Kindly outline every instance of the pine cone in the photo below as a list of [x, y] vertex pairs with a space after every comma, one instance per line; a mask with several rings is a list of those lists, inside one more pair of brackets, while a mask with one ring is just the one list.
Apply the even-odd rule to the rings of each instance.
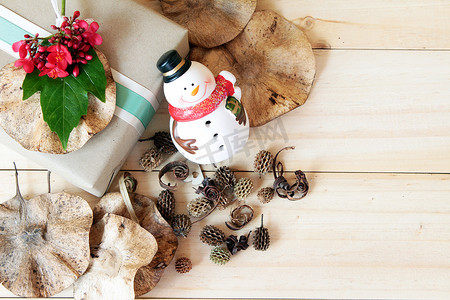
[[214, 247], [216, 248], [213, 248], [210, 255], [210, 259], [213, 263], [217, 264], [222, 265], [226, 263], [230, 260], [231, 256], [230, 252], [228, 250], [218, 247]]
[[185, 257], [180, 257], [182, 258], [177, 259], [175, 263], [175, 267], [177, 272], [180, 273], [188, 273], [192, 268], [192, 263], [190, 259]]
[[150, 148], [150, 149], [143, 153], [139, 161], [139, 165], [147, 172], [151, 171], [155, 168], [160, 165], [162, 157], [161, 153], [158, 149], [154, 148]]
[[204, 226], [200, 233], [200, 239], [202, 242], [207, 244], [211, 246], [217, 246], [221, 245], [224, 241], [225, 239], [225, 235], [223, 231], [216, 227], [212, 225], [207, 225], [205, 226]]
[[172, 227], [174, 232], [176, 236], [183, 237], [187, 237], [191, 229], [192, 224], [190, 219], [187, 215], [183, 214], [178, 214], [173, 217], [172, 223]]
[[170, 223], [170, 222], [174, 216], [175, 212], [175, 198], [173, 192], [172, 192], [168, 190], [165, 190], [161, 191], [158, 197], [156, 205], [158, 210], [163, 218]]
[[209, 200], [208, 199], [203, 197], [199, 197], [188, 202], [187, 207], [188, 214], [193, 217], [198, 218], [199, 218], [203, 216], [209, 212], [212, 208], [213, 207], [213, 203]]
[[257, 196], [260, 202], [264, 204], [268, 203], [273, 199], [274, 195], [274, 189], [270, 187], [264, 187], [258, 191]]
[[221, 189], [234, 188], [237, 182], [237, 180], [233, 171], [231, 171], [228, 167], [224, 166], [219, 168], [218, 168], [215, 173], [215, 181], [216, 183]]
[[267, 228], [263, 227], [263, 215], [261, 215], [261, 227], [256, 228], [253, 235], [253, 246], [255, 250], [266, 251], [268, 248], [270, 244], [270, 238], [269, 233]]
[[250, 194], [253, 189], [253, 182], [248, 178], [241, 178], [239, 180], [235, 186], [234, 191], [235, 196], [239, 199], [242, 200], [246, 198]]
[[162, 131], [158, 131], [160, 132], [156, 132], [153, 138], [155, 147], [161, 151], [167, 154], [172, 154], [176, 152], [177, 152], [177, 150], [171, 138], [170, 133]]
[[272, 166], [274, 157], [270, 152], [265, 150], [260, 150], [255, 157], [254, 166], [254, 171], [258, 173], [260, 177], [266, 174]]
[[224, 209], [233, 202], [233, 199], [229, 197], [227, 197], [223, 192], [221, 193], [220, 193], [218, 201], [219, 202], [217, 207], [219, 210], [223, 210]]

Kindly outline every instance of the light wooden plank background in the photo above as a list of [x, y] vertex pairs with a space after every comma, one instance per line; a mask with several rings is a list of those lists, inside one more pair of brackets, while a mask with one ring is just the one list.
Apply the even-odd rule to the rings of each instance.
[[[259, 253], [251, 248], [235, 256], [226, 266], [216, 266], [208, 261], [209, 247], [201, 243], [197, 236], [203, 224], [214, 224], [225, 230], [226, 211], [217, 212], [201, 223], [194, 226], [189, 237], [180, 241], [177, 257], [187, 255], [193, 260], [194, 268], [189, 274], [176, 274], [171, 264], [158, 286], [144, 298], [274, 298], [449, 299], [450, 291], [450, 2], [442, 0], [348, 1], [258, 0], [258, 9], [272, 9], [304, 28], [314, 47], [317, 61], [317, 78], [310, 97], [305, 105], [262, 127], [253, 129], [247, 149], [226, 163], [239, 171], [238, 177], [251, 176], [258, 188], [272, 184], [271, 173], [260, 179], [251, 173], [253, 157], [262, 148], [275, 151], [286, 145], [296, 145], [296, 150], [283, 152], [282, 158], [288, 170], [303, 169], [311, 183], [310, 194], [300, 202], [290, 202], [277, 199], [266, 205], [259, 204], [254, 193], [247, 202], [254, 207], [257, 216], [263, 213], [272, 238], [272, 244], [268, 251]], [[14, 160], [22, 170], [20, 177], [23, 195], [33, 196], [47, 191], [46, 172], [41, 167], [0, 145], [0, 179], [2, 183], [0, 198], [5, 200], [14, 196], [14, 178], [11, 166]], [[160, 190], [156, 171], [149, 174], [140, 170], [137, 161], [143, 151], [151, 145], [147, 141], [136, 146], [122, 169], [132, 170], [139, 181], [138, 192], [155, 198]], [[64, 190], [84, 196], [93, 206], [98, 199], [52, 174], [52, 191]], [[167, 105], [162, 105], [146, 134], [168, 129]], [[183, 212], [187, 201], [195, 196], [190, 184], [183, 184], [176, 193], [178, 212]], [[0, 298], [13, 297], [8, 291], [0, 286]], [[70, 287], [56, 297], [70, 298], [72, 294]], [[243, 232], [253, 229], [259, 224], [254, 219]], [[212, 175], [213, 166], [205, 166], [205, 175]], [[159, 11], [158, 1], [152, 0], [152, 7]]]

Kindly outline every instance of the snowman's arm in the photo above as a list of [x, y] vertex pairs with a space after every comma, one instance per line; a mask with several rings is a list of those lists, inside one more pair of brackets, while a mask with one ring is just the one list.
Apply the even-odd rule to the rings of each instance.
[[229, 81], [234, 85], [236, 81], [236, 77], [231, 73], [228, 71], [224, 71], [226, 70], [222, 71], [218, 74], [220, 75], [225, 78], [225, 79]]

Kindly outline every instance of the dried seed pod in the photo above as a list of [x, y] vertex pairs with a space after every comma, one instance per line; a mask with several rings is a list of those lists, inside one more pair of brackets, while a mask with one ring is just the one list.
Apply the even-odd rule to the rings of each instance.
[[202, 242], [207, 244], [211, 246], [218, 246], [222, 244], [225, 240], [225, 235], [223, 231], [216, 227], [212, 225], [208, 225], [204, 226], [200, 233], [200, 239]]
[[137, 182], [136, 178], [134, 178], [132, 174], [128, 172], [125, 172], [124, 175], [124, 179], [125, 183], [128, 193], [134, 193], [136, 190], [138, 182]]
[[147, 172], [149, 172], [160, 165], [162, 157], [161, 153], [158, 149], [154, 148], [150, 148], [145, 152], [142, 155], [139, 161], [139, 165]]
[[175, 234], [179, 237], [187, 237], [191, 229], [192, 224], [190, 219], [188, 215], [182, 214], [178, 214], [173, 217], [172, 223], [172, 227]]
[[246, 205], [242, 205], [238, 207], [237, 207], [231, 212], [230, 216], [231, 220], [226, 222], [225, 223], [228, 228], [232, 230], [238, 230], [242, 228], [252, 220], [254, 211], [253, 210], [250, 206]]
[[207, 214], [213, 207], [213, 203], [209, 199], [202, 197], [198, 197], [188, 202], [187, 206], [187, 210], [189, 215], [195, 218], [199, 218]]
[[249, 247], [248, 240], [248, 238], [251, 233], [251, 230], [247, 236], [243, 235], [241, 235], [238, 241], [237, 236], [233, 235], [230, 235], [226, 240], [226, 244], [228, 249], [232, 255], [236, 254], [238, 251], [245, 250]]
[[173, 154], [177, 152], [177, 150], [174, 144], [170, 135], [170, 133], [163, 131], [158, 131], [160, 132], [156, 132], [153, 138], [155, 147], [161, 151], [167, 154]]
[[182, 257], [178, 259], [177, 259], [175, 263], [175, 268], [178, 273], [188, 273], [192, 268], [192, 263], [190, 259], [186, 257]]
[[258, 173], [260, 177], [266, 174], [272, 166], [274, 157], [273, 154], [268, 151], [264, 150], [260, 150], [255, 157], [254, 166], [254, 171]]
[[171, 191], [167, 190], [164, 190], [160, 192], [160, 193], [157, 200], [157, 208], [160, 213], [164, 219], [170, 223], [175, 213], [175, 199], [174, 195]]
[[214, 202], [218, 201], [220, 197], [221, 192], [220, 191], [216, 186], [215, 181], [208, 177], [206, 177], [203, 181], [201, 186], [194, 190], [198, 194], [203, 194], [205, 197]]
[[235, 196], [240, 200], [243, 200], [248, 197], [248, 196], [251, 192], [253, 189], [253, 182], [248, 178], [242, 178], [241, 177], [235, 186], [234, 191]]
[[217, 264], [222, 265], [226, 263], [230, 260], [231, 256], [231, 254], [228, 250], [218, 247], [216, 247], [211, 250], [210, 259], [213, 263]]
[[270, 238], [269, 234], [268, 229], [263, 226], [263, 215], [261, 215], [261, 227], [256, 228], [256, 229], [253, 236], [253, 247], [257, 250], [262, 251], [266, 251], [268, 248], [270, 244]]
[[274, 189], [270, 187], [264, 187], [258, 191], [257, 196], [259, 201], [264, 204], [268, 203], [273, 199], [274, 195]]
[[215, 171], [215, 178], [214, 178], [217, 185], [222, 189], [227, 189], [229, 188], [233, 189], [237, 182], [236, 176], [235, 176], [234, 172], [230, 170], [227, 166], [222, 166]]

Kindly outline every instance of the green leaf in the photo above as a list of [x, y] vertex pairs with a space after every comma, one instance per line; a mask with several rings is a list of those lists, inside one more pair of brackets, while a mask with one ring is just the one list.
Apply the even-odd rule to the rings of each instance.
[[80, 73], [77, 78], [72, 75], [63, 78], [59, 78], [53, 79], [47, 76], [39, 76], [39, 71], [35, 70], [33, 73], [27, 74], [22, 85], [23, 89], [23, 99], [25, 100], [38, 91], [41, 91], [40, 102], [44, 120], [49, 126], [52, 131], [56, 132], [62, 144], [64, 150], [66, 150], [69, 137], [71, 132], [79, 123], [81, 117], [87, 114], [88, 106], [88, 91], [105, 103], [106, 77], [103, 66], [100, 60], [92, 48], [87, 52], [94, 57], [88, 64], [80, 66]]

